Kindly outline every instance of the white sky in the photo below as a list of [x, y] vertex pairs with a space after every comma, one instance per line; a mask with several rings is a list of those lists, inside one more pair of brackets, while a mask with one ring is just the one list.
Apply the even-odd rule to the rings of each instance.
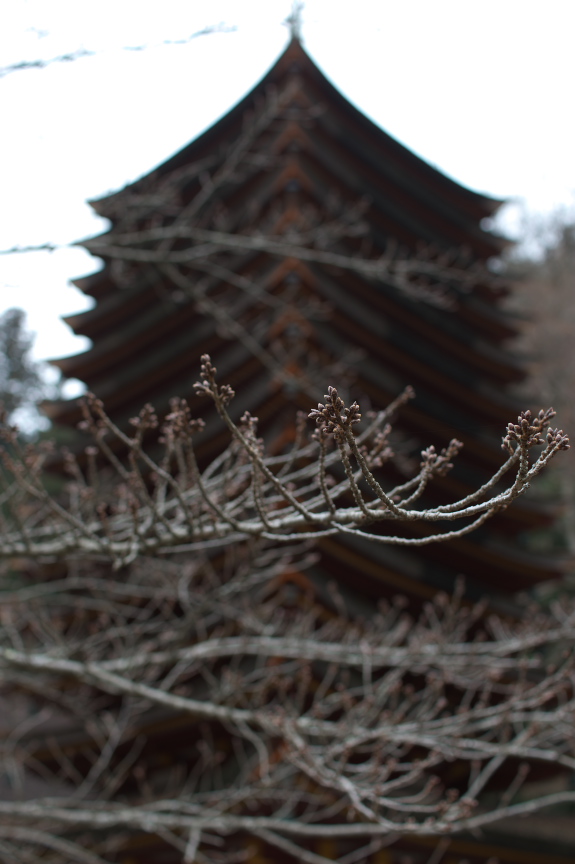
[[[3, 0], [0, 16], [0, 68], [25, 60], [48, 58], [83, 48], [97, 52], [95, 56], [0, 77], [0, 249], [49, 242], [64, 244], [102, 230], [106, 224], [94, 216], [85, 202], [124, 185], [156, 166], [219, 118], [257, 82], [284, 48], [288, 33], [281, 23], [290, 11], [291, 0], [70, 0]], [[302, 15], [305, 48], [336, 86], [367, 115], [418, 154], [466, 186], [517, 202], [503, 218], [508, 231], [517, 226], [521, 212], [548, 213], [558, 208], [573, 212], [575, 201], [575, 120], [573, 108], [575, 0], [426, 0], [308, 0]], [[88, 300], [67, 282], [97, 269], [98, 262], [80, 249], [0, 257], [0, 311], [16, 305], [26, 309], [30, 328], [37, 333], [35, 353], [39, 359], [83, 351], [85, 340], [76, 339], [58, 317], [88, 308]], [[235, 32], [204, 36], [183, 45], [161, 46], [163, 40], [178, 40], [219, 21], [237, 28]], [[144, 43], [151, 47], [137, 52], [123, 49]]]

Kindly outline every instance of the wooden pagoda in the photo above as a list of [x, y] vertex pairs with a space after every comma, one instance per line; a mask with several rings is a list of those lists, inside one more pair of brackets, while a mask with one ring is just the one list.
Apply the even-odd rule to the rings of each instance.
[[[142, 180], [91, 205], [112, 222], [111, 232], [84, 245], [105, 260], [104, 269], [75, 283], [96, 302], [92, 310], [65, 319], [75, 332], [93, 340], [88, 352], [56, 361], [64, 376], [80, 379], [104, 401], [113, 419], [122, 425], [147, 401], [164, 412], [172, 395], [191, 395], [201, 354], [210, 353], [222, 377], [238, 392], [237, 413], [248, 409], [277, 437], [298, 408], [309, 411], [330, 384], [346, 380], [363, 407], [383, 408], [408, 384], [415, 388], [416, 398], [400, 412], [406, 453], [459, 438], [465, 443], [455, 471], [436, 485], [436, 495], [456, 497], [476, 487], [502, 463], [501, 435], [517, 408], [506, 390], [524, 376], [521, 366], [505, 346], [515, 332], [513, 322], [500, 305], [506, 290], [490, 278], [485, 265], [501, 252], [505, 241], [480, 227], [502, 203], [465, 189], [422, 161], [360, 114], [325, 78], [296, 39], [248, 96], [206, 132]], [[323, 545], [325, 570], [341, 580], [352, 570], [355, 584], [368, 593], [399, 591], [422, 599], [451, 586], [458, 573], [465, 576], [470, 594], [512, 594], [550, 576], [550, 564], [520, 553], [516, 535], [543, 522], [540, 507], [515, 506], [483, 530], [453, 543], [430, 546], [416, 555], [331, 541]], [[181, 225], [195, 243], [178, 256], [182, 232], [163, 246], [176, 262], [165, 268], [145, 237]], [[52, 412], [57, 423], [74, 424], [79, 419], [76, 403], [60, 403]], [[205, 454], [214, 453], [220, 442], [214, 426], [206, 437]], [[143, 245], [131, 250], [125, 243], [139, 234]]]
[[[95, 301], [92, 310], [65, 319], [76, 334], [89, 337], [93, 346], [82, 354], [56, 361], [64, 376], [81, 380], [104, 401], [111, 417], [122, 427], [147, 401], [166, 414], [172, 395], [192, 397], [201, 354], [210, 353], [222, 379], [238, 393], [231, 409], [256, 415], [271, 446], [280, 449], [291, 439], [295, 410], [310, 411], [330, 383], [345, 389], [365, 408], [385, 406], [410, 384], [417, 396], [401, 410], [396, 448], [401, 457], [391, 469], [398, 477], [423, 446], [441, 447], [456, 437], [465, 443], [453, 473], [436, 481], [431, 495], [445, 502], [480, 486], [502, 464], [501, 435], [517, 411], [508, 389], [523, 378], [523, 368], [506, 347], [516, 330], [502, 303], [507, 291], [489, 272], [490, 260], [501, 253], [505, 242], [483, 227], [502, 202], [464, 188], [421, 160], [367, 119], [338, 92], [308, 56], [295, 38], [273, 67], [241, 102], [197, 139], [145, 177], [117, 193], [91, 203], [97, 213], [111, 220], [110, 232], [83, 244], [104, 261], [103, 269], [75, 283]], [[349, 539], [323, 540], [319, 561], [305, 576], [321, 587], [335, 579], [351, 596], [367, 598], [405, 594], [417, 605], [464, 575], [470, 599], [489, 594], [502, 611], [512, 609], [512, 595], [554, 575], [550, 564], [521, 551], [518, 536], [546, 520], [540, 504], [517, 504], [469, 537], [408, 552]], [[456, 840], [450, 853], [478, 863], [494, 856], [501, 862], [567, 862], [560, 852], [549, 858], [544, 845], [502, 836], [496, 841]], [[215, 416], [208, 419], [201, 451], [205, 458], [215, 455], [225, 435]], [[53, 421], [70, 426], [80, 419], [76, 402], [53, 405]], [[434, 843], [412, 848], [413, 860], [427, 860]], [[372, 857], [381, 864], [397, 860], [386, 850]], [[325, 842], [320, 854], [331, 856]]]

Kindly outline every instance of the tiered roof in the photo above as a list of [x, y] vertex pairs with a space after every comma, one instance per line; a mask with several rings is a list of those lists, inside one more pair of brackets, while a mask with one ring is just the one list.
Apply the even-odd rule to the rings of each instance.
[[[441, 448], [454, 436], [466, 444], [455, 472], [436, 485], [437, 496], [458, 496], [478, 485], [501, 465], [500, 435], [515, 411], [507, 391], [524, 373], [505, 345], [516, 330], [500, 302], [506, 291], [484, 269], [502, 250], [505, 241], [481, 227], [502, 202], [466, 189], [421, 160], [367, 119], [333, 87], [295, 39], [274, 66], [246, 97], [210, 129], [146, 177], [91, 205], [113, 223], [109, 233], [84, 245], [105, 260], [104, 269], [75, 283], [96, 301], [92, 310], [65, 319], [75, 332], [93, 340], [89, 351], [56, 362], [65, 376], [79, 378], [104, 401], [113, 418], [123, 425], [147, 401], [164, 411], [172, 394], [190, 395], [201, 353], [210, 353], [222, 377], [238, 391], [237, 411], [249, 410], [280, 435], [278, 416], [287, 422], [286, 405], [309, 410], [345, 365], [354, 398], [380, 409], [411, 383], [418, 397], [402, 411], [401, 424], [412, 451], [432, 443]], [[411, 555], [342, 541], [324, 543], [326, 572], [345, 581], [347, 573], [370, 594], [396, 589], [421, 599], [464, 573], [471, 593], [517, 591], [547, 577], [549, 569], [517, 551], [516, 534], [541, 521], [540, 511], [524, 505], [515, 506], [482, 532]], [[178, 273], [167, 274], [152, 243], [140, 243], [136, 253], [127, 252], [135, 233], [176, 226], [185, 232], [170, 247]], [[78, 419], [74, 403], [57, 406], [56, 420], [70, 424]], [[449, 306], [413, 296], [419, 292], [446, 291]], [[214, 422], [205, 441], [206, 456], [215, 451], [221, 440]], [[394, 259], [393, 269], [376, 271], [380, 255]], [[401, 269], [415, 260], [415, 276]], [[297, 377], [306, 372], [305, 387]]]

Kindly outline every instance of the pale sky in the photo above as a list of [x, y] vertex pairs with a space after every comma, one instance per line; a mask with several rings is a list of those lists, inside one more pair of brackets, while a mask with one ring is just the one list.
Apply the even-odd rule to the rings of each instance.
[[[284, 49], [288, 35], [282, 22], [290, 12], [291, 0], [98, 0], [3, 0], [0, 16], [0, 68], [85, 49], [96, 55], [4, 75], [0, 80], [1, 127], [0, 148], [0, 249], [50, 242], [63, 245], [103, 230], [105, 222], [94, 217], [86, 201], [121, 187], [157, 166], [216, 120], [249, 91]], [[575, 214], [575, 122], [573, 109], [575, 0], [427, 0], [307, 0], [303, 13], [303, 42], [315, 62], [350, 101], [397, 139], [464, 186], [512, 201], [501, 221], [508, 231], [517, 230], [523, 212], [545, 215], [559, 208]], [[14, 305], [26, 309], [30, 329], [36, 333], [35, 357], [57, 357], [83, 350], [87, 343], [72, 336], [59, 317], [88, 308], [89, 301], [67, 281], [98, 269], [98, 261], [79, 249], [0, 257], [0, 312]], [[162, 45], [221, 22], [236, 30], [195, 39], [183, 45]], [[125, 50], [147, 44], [143, 51]]]

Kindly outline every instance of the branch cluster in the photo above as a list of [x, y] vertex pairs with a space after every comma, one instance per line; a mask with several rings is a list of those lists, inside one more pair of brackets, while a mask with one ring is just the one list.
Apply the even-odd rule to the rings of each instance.
[[[64, 452], [63, 463], [71, 479], [61, 500], [46, 487], [45, 460], [55, 458], [47, 444], [36, 448], [20, 444], [14, 427], [3, 426], [0, 527], [0, 557], [19, 555], [40, 559], [76, 553], [103, 556], [119, 567], [143, 555], [163, 555], [234, 543], [252, 537], [286, 544], [344, 533], [368, 538], [374, 542], [411, 546], [464, 536], [517, 498], [556, 453], [570, 446], [563, 432], [547, 428], [553, 411], [542, 412], [531, 426], [525, 413], [516, 426], [511, 423], [505, 441], [508, 459], [485, 485], [458, 501], [432, 507], [420, 506], [430, 480], [447, 472], [462, 444], [454, 440], [439, 454], [431, 447], [423, 451], [418, 472], [407, 481], [386, 490], [380, 468], [393, 455], [388, 442], [390, 415], [413, 394], [408, 390], [386, 410], [370, 417], [365, 430], [356, 436], [354, 429], [362, 417], [356, 402], [347, 408], [334, 386], [310, 416], [319, 425], [315, 434], [308, 439], [302, 420], [291, 451], [271, 456], [257, 436], [257, 419], [247, 413], [235, 424], [228, 409], [234, 391], [227, 385], [219, 385], [211, 359], [205, 354], [195, 391], [210, 398], [230, 432], [230, 443], [210, 465], [200, 470], [193, 441], [203, 430], [203, 422], [192, 418], [189, 406], [184, 399], [172, 399], [171, 411], [161, 426], [152, 407], [148, 405], [131, 421], [134, 432], [128, 435], [111, 421], [100, 400], [89, 394], [83, 405], [84, 419], [81, 426], [93, 439], [82, 456]], [[413, 537], [397, 529], [412, 524], [433, 526], [432, 531]], [[531, 451], [547, 429], [547, 442], [541, 453], [530, 462]], [[513, 476], [505, 488], [501, 482], [508, 472]]]

